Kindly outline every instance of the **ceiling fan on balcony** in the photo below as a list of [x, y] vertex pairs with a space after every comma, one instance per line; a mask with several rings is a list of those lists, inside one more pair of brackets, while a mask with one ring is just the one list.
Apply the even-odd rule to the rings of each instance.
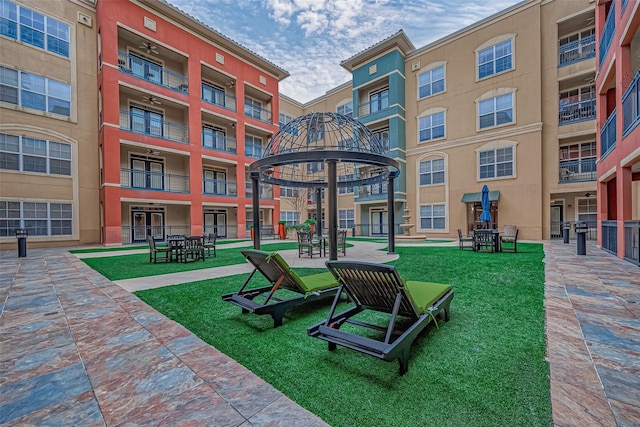
[[144, 95], [142, 98], [143, 102], [146, 102], [152, 105], [160, 105], [162, 104], [158, 98], [152, 95]]
[[157, 51], [157, 46], [154, 45], [149, 42], [143, 41], [139, 47], [141, 49], [146, 49], [146, 53], [149, 54], [149, 53], [153, 53], [157, 55], [159, 54], [158, 49]]

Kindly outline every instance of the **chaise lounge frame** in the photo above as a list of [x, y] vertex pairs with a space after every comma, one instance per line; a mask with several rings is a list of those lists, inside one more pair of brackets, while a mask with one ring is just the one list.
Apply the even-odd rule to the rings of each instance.
[[[307, 332], [310, 336], [322, 339], [328, 342], [329, 351], [335, 350], [338, 345], [387, 361], [399, 360], [399, 374], [403, 375], [407, 372], [411, 345], [417, 337], [437, 315], [443, 312], [445, 321], [448, 321], [450, 305], [454, 293], [450, 286], [423, 282], [405, 282], [394, 267], [389, 265], [355, 261], [327, 261], [326, 265], [339, 282], [340, 286], [332, 305], [327, 319], [308, 328]], [[391, 316], [387, 328], [357, 320], [351, 318], [367, 309], [387, 313]], [[346, 323], [386, 333], [383, 340], [376, 340], [340, 330], [341, 326]], [[423, 286], [430, 287], [430, 293], [435, 293], [434, 301], [414, 301], [408, 288], [418, 289]], [[336, 308], [344, 291], [354, 306], [336, 315]], [[400, 325], [401, 317], [410, 319], [412, 323], [404, 327]], [[429, 304], [421, 308], [420, 303]]]
[[[285, 314], [290, 308], [306, 302], [334, 296], [338, 289], [338, 284], [332, 274], [328, 272], [303, 277], [299, 277], [279, 254], [255, 250], [245, 250], [241, 252], [245, 257], [255, 268], [238, 292], [223, 295], [222, 299], [242, 308], [242, 313], [250, 312], [259, 315], [270, 314], [274, 322], [274, 328], [281, 326]], [[268, 281], [271, 285], [255, 288], [246, 289], [249, 283], [258, 270]], [[278, 289], [284, 289], [298, 293], [298, 297], [282, 299], [275, 295]], [[258, 296], [265, 297], [264, 302], [260, 303], [253, 301]]]

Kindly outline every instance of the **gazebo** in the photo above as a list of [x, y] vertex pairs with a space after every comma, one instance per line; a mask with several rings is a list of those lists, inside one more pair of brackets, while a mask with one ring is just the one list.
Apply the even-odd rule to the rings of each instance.
[[[394, 198], [393, 181], [399, 174], [399, 166], [396, 160], [387, 156], [381, 141], [364, 125], [351, 117], [335, 113], [326, 112], [322, 113], [310, 113], [290, 121], [273, 136], [264, 151], [262, 157], [250, 166], [250, 177], [253, 188], [252, 196], [254, 233], [254, 249], [260, 249], [259, 195], [259, 182], [282, 186], [315, 189], [318, 195], [318, 219], [317, 232], [320, 236], [322, 232], [321, 209], [321, 190], [327, 189], [328, 210], [329, 256], [331, 260], [337, 259], [337, 237], [338, 223], [337, 200], [338, 187], [342, 187], [374, 184], [388, 180], [388, 215], [389, 227], [388, 242], [389, 253], [394, 253], [395, 235], [393, 202]], [[320, 163], [326, 165], [322, 173], [308, 174], [309, 168], [314, 168]]]

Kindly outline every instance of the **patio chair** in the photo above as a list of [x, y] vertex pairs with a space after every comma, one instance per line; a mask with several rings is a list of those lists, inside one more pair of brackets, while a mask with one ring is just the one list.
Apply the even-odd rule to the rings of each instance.
[[347, 231], [345, 230], [338, 230], [337, 233], [337, 250], [346, 256], [346, 239]]
[[501, 250], [503, 252], [507, 251], [517, 253], [517, 242], [519, 230], [517, 228], [515, 231], [515, 235], [506, 235], [500, 236]]
[[312, 258], [314, 254], [322, 255], [322, 241], [318, 240], [314, 241], [311, 232], [305, 231], [299, 231], [297, 234], [298, 241], [298, 245], [299, 257], [303, 254], [308, 254]]
[[150, 262], [156, 263], [158, 254], [164, 255], [164, 259], [160, 258], [165, 262], [171, 262], [171, 254], [172, 250], [171, 247], [157, 247], [154, 239], [152, 236], [148, 236], [147, 240], [149, 245], [150, 253]]
[[205, 250], [207, 251], [207, 256], [211, 256], [211, 250], [213, 250], [213, 256], [216, 257], [216, 247], [217, 233], [209, 233], [205, 240], [203, 245]]
[[[255, 268], [238, 292], [223, 295], [222, 299], [242, 308], [242, 313], [250, 312], [259, 315], [269, 314], [274, 322], [274, 328], [281, 326], [285, 313], [292, 307], [311, 301], [332, 296], [337, 292], [338, 284], [332, 274], [328, 272], [303, 277], [299, 277], [279, 254], [255, 250], [245, 250], [241, 252], [245, 257]], [[270, 285], [247, 289], [247, 287], [257, 270], [268, 280]]]
[[185, 239], [182, 261], [187, 262], [199, 260], [205, 261], [204, 253], [204, 247], [203, 243], [204, 239], [203, 236], [186, 236]]
[[473, 245], [474, 240], [473, 235], [469, 236], [463, 236], [462, 233], [461, 229], [458, 229], [459, 248], [460, 250], [464, 250], [466, 248], [474, 249], [474, 243]]
[[[334, 351], [337, 345], [352, 349], [388, 361], [399, 360], [399, 372], [402, 376], [407, 372], [411, 346], [416, 338], [439, 313], [444, 312], [445, 321], [449, 320], [449, 307], [454, 295], [451, 286], [442, 284], [403, 280], [394, 266], [358, 261], [327, 261], [326, 265], [339, 282], [340, 286], [326, 320], [309, 327], [307, 331], [309, 335], [327, 341], [329, 350]], [[388, 325], [378, 325], [364, 322], [361, 317], [353, 318], [366, 310], [391, 314]], [[351, 307], [340, 313], [335, 313], [343, 291], [352, 303]], [[340, 330], [344, 322], [363, 328], [363, 335]], [[371, 330], [377, 332], [379, 339], [373, 338]], [[357, 330], [351, 326], [350, 330]]]
[[494, 252], [496, 247], [495, 238], [493, 230], [489, 229], [478, 229], [474, 231], [473, 238], [473, 247], [474, 251], [479, 252]]

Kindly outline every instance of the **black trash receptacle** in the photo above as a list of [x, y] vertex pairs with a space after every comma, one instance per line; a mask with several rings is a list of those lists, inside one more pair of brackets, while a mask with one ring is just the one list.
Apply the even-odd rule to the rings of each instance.
[[27, 251], [26, 242], [28, 233], [26, 229], [16, 229], [16, 237], [18, 241], [18, 257], [26, 257], [27, 255]]
[[575, 225], [575, 230], [577, 238], [577, 255], [586, 255], [586, 243], [587, 223], [583, 221], [578, 221]]
[[571, 223], [569, 222], [564, 222], [563, 225], [563, 243], [566, 244], [570, 243], [569, 239], [569, 235], [571, 226]]

